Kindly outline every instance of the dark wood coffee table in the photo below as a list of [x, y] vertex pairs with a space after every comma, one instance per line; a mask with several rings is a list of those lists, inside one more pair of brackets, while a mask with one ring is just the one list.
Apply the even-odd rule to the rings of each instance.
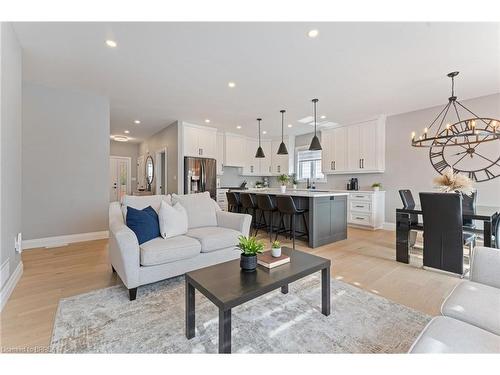
[[256, 271], [249, 273], [240, 271], [239, 260], [230, 261], [186, 273], [185, 278], [186, 287], [185, 300], [186, 337], [191, 340], [195, 335], [195, 288], [219, 308], [219, 353], [231, 353], [231, 309], [255, 298], [279, 288], [283, 294], [288, 293], [288, 284], [320, 270], [322, 289], [321, 293], [322, 307], [322, 313], [327, 316], [330, 314], [330, 260], [304, 252], [287, 248], [282, 248], [283, 253], [291, 256], [291, 262], [269, 270], [259, 265]]

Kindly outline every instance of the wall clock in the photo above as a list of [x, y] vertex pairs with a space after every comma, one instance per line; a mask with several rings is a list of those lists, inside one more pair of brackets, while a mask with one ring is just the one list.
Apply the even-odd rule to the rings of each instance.
[[487, 181], [500, 176], [500, 139], [498, 131], [498, 120], [487, 118], [475, 118], [460, 121], [452, 125], [448, 125], [437, 134], [430, 148], [429, 155], [431, 163], [436, 171], [441, 174], [449, 167], [453, 169], [454, 173], [461, 173], [466, 175], [474, 181], [479, 182]]

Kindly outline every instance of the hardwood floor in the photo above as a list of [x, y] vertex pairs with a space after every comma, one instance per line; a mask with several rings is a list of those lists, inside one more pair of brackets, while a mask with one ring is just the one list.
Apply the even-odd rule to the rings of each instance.
[[[27, 250], [23, 254], [24, 273], [1, 315], [0, 338], [2, 351], [46, 351], [50, 342], [54, 320], [59, 299], [122, 283], [112, 271], [108, 263], [107, 240], [100, 240], [75, 244], [60, 248]], [[297, 242], [296, 248], [332, 259], [332, 277], [431, 315], [437, 315], [442, 301], [461, 279], [445, 274], [421, 269], [421, 260], [412, 256], [412, 264], [406, 265], [395, 261], [395, 232], [381, 230], [371, 231], [350, 228], [347, 240], [313, 249], [308, 248], [303, 242]], [[268, 240], [266, 234], [258, 234], [261, 239]], [[279, 237], [283, 244], [291, 243]], [[140, 287], [138, 300], [131, 303], [140, 303]]]

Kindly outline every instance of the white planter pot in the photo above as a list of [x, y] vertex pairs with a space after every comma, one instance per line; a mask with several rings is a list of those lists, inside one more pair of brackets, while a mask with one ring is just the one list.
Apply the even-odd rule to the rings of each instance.
[[375, 191], [379, 191], [380, 189], [380, 187], [373, 187], [374, 192]]
[[281, 255], [281, 247], [279, 248], [271, 248], [272, 257], [280, 257]]
[[285, 193], [286, 191], [286, 186], [285, 185], [281, 185], [280, 187], [281, 191], [281, 193]]

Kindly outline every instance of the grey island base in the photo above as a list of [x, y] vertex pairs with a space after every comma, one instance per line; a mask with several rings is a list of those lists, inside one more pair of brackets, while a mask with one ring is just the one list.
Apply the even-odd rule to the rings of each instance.
[[[348, 193], [340, 192], [328, 192], [304, 190], [288, 190], [282, 194], [279, 189], [270, 189], [265, 189], [233, 190], [238, 194], [244, 193], [257, 194], [268, 194], [274, 201], [278, 195], [287, 195], [292, 197], [298, 209], [308, 209], [306, 216], [307, 224], [307, 228], [309, 232], [309, 247], [313, 248], [346, 239], [347, 237], [347, 201]], [[301, 220], [296, 220], [296, 232], [304, 232], [307, 230]], [[279, 214], [275, 213], [272, 220], [274, 229], [279, 227]], [[285, 225], [288, 230], [290, 226], [290, 221], [285, 219]], [[256, 218], [261, 218], [259, 213]], [[265, 220], [270, 220], [267, 216]]]

